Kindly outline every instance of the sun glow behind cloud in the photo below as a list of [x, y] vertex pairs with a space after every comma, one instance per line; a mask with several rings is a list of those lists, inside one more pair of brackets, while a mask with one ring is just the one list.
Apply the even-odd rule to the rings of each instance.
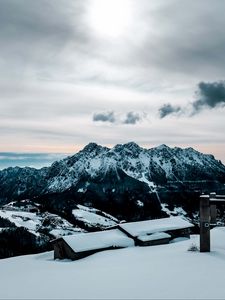
[[117, 38], [122, 36], [126, 34], [131, 26], [132, 22], [133, 14], [133, 8], [131, 0], [115, 0], [111, 1], [105, 0], [90, 0], [89, 2], [87, 18], [91, 28], [97, 36], [107, 38]]
[[[194, 96], [199, 82], [209, 83], [218, 82], [225, 79], [225, 46], [224, 31], [225, 21], [224, 17], [225, 1], [218, 1], [212, 6], [210, 0], [189, 1], [169, 0], [63, 0], [53, 2], [48, 0], [38, 1], [18, 1], [0, 0], [0, 37], [1, 51], [0, 68], [3, 75], [0, 84], [1, 93], [0, 108], [0, 151], [11, 152], [31, 152], [74, 153], [91, 141], [104, 145], [134, 141], [149, 148], [164, 143], [170, 146], [190, 146], [213, 154], [225, 162], [224, 108], [221, 104], [214, 107], [214, 102], [202, 101]], [[168, 103], [173, 107], [185, 108], [185, 113], [176, 115], [172, 113], [161, 119], [159, 117], [159, 108]], [[113, 112], [120, 122], [93, 122], [93, 114]], [[141, 122], [126, 121], [125, 116], [130, 112], [141, 115], [145, 112], [150, 118], [142, 118]], [[198, 114], [188, 117], [190, 106], [188, 102], [197, 104]]]

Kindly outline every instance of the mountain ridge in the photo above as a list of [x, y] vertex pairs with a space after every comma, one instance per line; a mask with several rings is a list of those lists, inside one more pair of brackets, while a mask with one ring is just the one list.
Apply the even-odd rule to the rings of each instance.
[[147, 149], [141, 147], [133, 141], [125, 144], [118, 144], [111, 148], [105, 147], [92, 142], [87, 145], [77, 153], [60, 160], [56, 161], [49, 167], [38, 169], [27, 167], [22, 168], [18, 167], [11, 167], [0, 171], [0, 197], [4, 197], [4, 193], [9, 194], [10, 189], [12, 197], [19, 196], [23, 194], [33, 196], [43, 193], [56, 192], [61, 192], [73, 187], [79, 183], [80, 178], [91, 178], [104, 177], [108, 173], [112, 173], [118, 177], [118, 171], [122, 172], [138, 181], [146, 183], [149, 187], [151, 192], [155, 191], [157, 185], [165, 184], [169, 181], [180, 182], [186, 181], [209, 180], [217, 180], [225, 183], [225, 167], [222, 162], [215, 159], [213, 155], [199, 152], [192, 148], [181, 148], [177, 147], [171, 148], [164, 144], [157, 147]]

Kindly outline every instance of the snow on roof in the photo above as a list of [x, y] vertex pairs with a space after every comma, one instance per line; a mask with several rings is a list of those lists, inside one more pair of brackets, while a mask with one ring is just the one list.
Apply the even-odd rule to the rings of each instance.
[[139, 240], [144, 242], [158, 240], [169, 238], [171, 238], [171, 235], [168, 234], [164, 232], [157, 232], [159, 233], [154, 233], [149, 235], [145, 234], [147, 235], [138, 236], [138, 238]]
[[111, 230], [95, 232], [80, 234], [76, 235], [64, 236], [63, 239], [75, 252], [82, 252], [92, 250], [102, 249], [112, 247], [119, 247], [123, 248], [131, 246], [134, 246], [134, 241], [125, 234], [118, 229], [113, 229]]
[[178, 216], [179, 217], [172, 217], [168, 218], [156, 219], [144, 221], [125, 223], [119, 224], [120, 229], [121, 228], [134, 237], [142, 236], [142, 235], [154, 233], [158, 232], [162, 232], [180, 229], [183, 229], [193, 227], [194, 225], [185, 220]]

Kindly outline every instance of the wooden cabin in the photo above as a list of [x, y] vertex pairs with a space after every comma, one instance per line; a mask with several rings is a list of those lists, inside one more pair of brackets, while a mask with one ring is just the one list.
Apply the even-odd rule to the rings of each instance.
[[173, 217], [143, 221], [135, 222], [123, 223], [118, 225], [118, 229], [119, 229], [135, 241], [135, 245], [142, 246], [157, 245], [169, 243], [169, 241], [175, 238], [180, 237], [190, 237], [190, 228], [194, 226], [194, 225], [185, 220], [178, 216], [179, 217]]
[[52, 241], [54, 248], [54, 259], [69, 259], [76, 260], [82, 258], [100, 251], [106, 250], [123, 248], [133, 246], [150, 246], [170, 243], [169, 242], [173, 239], [179, 237], [189, 237], [190, 233], [190, 229], [193, 225], [180, 217], [169, 217], [171, 218], [166, 218], [135, 222], [123, 223], [119, 224], [114, 227], [104, 231], [85, 233], [80, 233], [73, 235], [65, 236]]
[[111, 229], [111, 230], [95, 232], [87, 233], [82, 233], [74, 235], [65, 236], [52, 241], [54, 248], [54, 259], [64, 259], [68, 258], [69, 259], [76, 260], [82, 258], [100, 251], [114, 249], [125, 248], [130, 246], [134, 246], [134, 241], [121, 231], [118, 229]]

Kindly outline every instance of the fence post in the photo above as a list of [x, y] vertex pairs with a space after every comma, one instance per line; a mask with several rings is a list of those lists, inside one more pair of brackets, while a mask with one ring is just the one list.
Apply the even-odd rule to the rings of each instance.
[[204, 195], [200, 196], [200, 252], [210, 252], [210, 210], [209, 195]]

